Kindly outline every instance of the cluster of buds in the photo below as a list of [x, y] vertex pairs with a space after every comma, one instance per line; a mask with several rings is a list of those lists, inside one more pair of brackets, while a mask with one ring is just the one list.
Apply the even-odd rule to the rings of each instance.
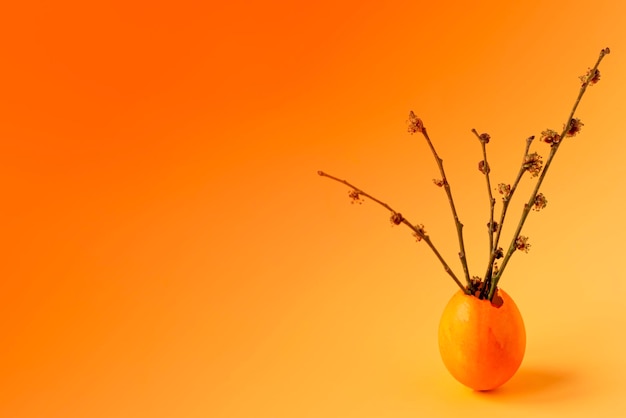
[[410, 111], [409, 116], [409, 120], [407, 121], [408, 125], [408, 131], [410, 134], [419, 133], [423, 133], [425, 130], [422, 120], [417, 117], [413, 111]]
[[[551, 129], [547, 129], [541, 133], [541, 141], [542, 141], [552, 146], [556, 146], [560, 143], [562, 139], [560, 134], [555, 131]], [[566, 137], [572, 137], [579, 133], [584, 125], [578, 118], [572, 118], [566, 128], [565, 124], [563, 128]]]
[[565, 125], [563, 129], [567, 131], [566, 132], [566, 136], [572, 137], [574, 136], [581, 131], [583, 125], [585, 125], [580, 121], [581, 120], [576, 118], [572, 118], [566, 130]]
[[528, 237], [519, 235], [516, 239], [515, 244], [515, 248], [526, 253], [528, 253], [529, 249], [530, 249], [530, 245], [528, 242]]
[[584, 75], [579, 77], [579, 80], [580, 78], [582, 84], [584, 84], [588, 82], [589, 85], [593, 85], [597, 83], [600, 79], [600, 73], [599, 69], [595, 69], [588, 68], [587, 73]]
[[533, 207], [534, 211], [538, 211], [546, 207], [547, 204], [547, 200], [543, 194], [544, 193], [538, 193], [535, 197]]
[[[579, 77], [582, 85], [584, 86], [585, 84], [590, 85], [595, 85], [600, 79], [600, 72], [597, 66], [594, 68], [588, 68], [585, 75]], [[610, 50], [608, 47], [601, 50], [601, 58], [605, 55], [610, 54]]]
[[413, 235], [416, 239], [417, 242], [421, 241], [426, 235], [426, 232], [423, 224], [418, 224], [414, 226], [415, 228], [418, 232], [414, 232]]
[[510, 198], [511, 190], [511, 185], [509, 184], [501, 183], [499, 184], [498, 185], [498, 192], [503, 195], [503, 200], [508, 200], [509, 196]]
[[525, 156], [524, 169], [530, 173], [532, 177], [537, 177], [541, 171], [542, 167], [542, 157], [538, 153], [534, 152]]
[[348, 196], [351, 200], [351, 204], [358, 203], [358, 204], [362, 204], [363, 203], [363, 199], [361, 198], [361, 194], [359, 191], [353, 190], [351, 190], [348, 192]]
[[561, 139], [560, 135], [555, 131], [550, 129], [547, 129], [541, 133], [541, 141], [542, 141], [552, 146], [556, 145], [560, 143]]

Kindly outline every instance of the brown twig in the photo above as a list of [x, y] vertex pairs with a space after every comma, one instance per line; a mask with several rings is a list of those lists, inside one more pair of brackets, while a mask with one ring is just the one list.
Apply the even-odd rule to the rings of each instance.
[[318, 175], [328, 178], [343, 184], [349, 187], [359, 196], [363, 196], [377, 203], [385, 208], [392, 213], [392, 218], [395, 219], [394, 223], [403, 223], [413, 231], [418, 238], [424, 240], [443, 266], [445, 271], [449, 274], [456, 283], [465, 293], [469, 290], [462, 284], [431, 241], [430, 237], [424, 232], [422, 228], [416, 226], [411, 223], [398, 212], [388, 205], [345, 180], [340, 179], [322, 171], [317, 171]]
[[597, 81], [597, 69], [603, 58], [610, 52], [609, 48], [606, 48], [601, 51], [597, 60], [594, 66], [588, 73], [588, 75], [582, 84], [577, 97], [567, 119], [560, 137], [562, 139], [552, 144], [550, 153], [532, 193], [528, 201], [524, 206], [520, 221], [517, 227], [505, 256], [502, 262], [498, 272], [493, 279], [489, 290], [488, 299], [492, 300], [499, 281], [511, 256], [516, 248], [516, 243], [528, 215], [531, 209], [548, 170], [559, 147], [565, 137], [572, 128], [572, 123], [575, 113], [582, 98], [588, 86]]
[[425, 127], [420, 119], [419, 120], [411, 110], [409, 118], [415, 129], [410, 129], [410, 132], [420, 132], [426, 140], [432, 152], [438, 166], [442, 179], [443, 186], [446, 192], [454, 220], [460, 249], [459, 255], [467, 284], [467, 287], [471, 289], [472, 285], [470, 278], [463, 237], [463, 225], [460, 221], [456, 210], [450, 187], [443, 165], [443, 161], [439, 156], [434, 147]]

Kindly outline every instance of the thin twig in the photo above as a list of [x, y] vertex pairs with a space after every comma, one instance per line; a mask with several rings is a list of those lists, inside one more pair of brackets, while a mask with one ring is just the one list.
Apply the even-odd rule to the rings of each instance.
[[439, 260], [443, 266], [445, 271], [449, 274], [462, 291], [467, 292], [466, 287], [462, 284], [436, 248], [427, 234], [420, 228], [414, 225], [387, 204], [374, 197], [348, 182], [348, 181], [340, 179], [322, 171], [317, 171], [318, 175], [332, 179], [349, 187], [359, 195], [366, 197], [384, 207], [394, 215], [399, 215], [402, 223], [409, 227], [420, 239], [424, 240]]
[[500, 238], [508, 207], [525, 171], [526, 171], [525, 164], [532, 141], [535, 138], [531, 136], [526, 140], [526, 144], [520, 168], [508, 195], [504, 196], [502, 209], [497, 228], [493, 246], [490, 254], [485, 277], [485, 284], [481, 293], [481, 297], [486, 297], [489, 290], [492, 279], [493, 270]]
[[482, 162], [483, 166], [481, 170], [485, 175], [488, 194], [489, 205], [490, 209], [490, 214], [488, 226], [489, 248], [489, 252], [490, 258], [493, 251], [494, 241], [494, 229], [493, 231], [494, 213], [495, 200], [493, 197], [490, 179], [490, 167], [488, 163], [486, 149], [486, 144], [488, 139], [481, 138], [476, 129], [472, 129], [472, 131], [476, 136], [481, 144], [483, 158]]
[[550, 153], [533, 191], [528, 201], [524, 206], [521, 218], [512, 239], [509, 247], [500, 267], [498, 272], [493, 279], [489, 291], [488, 299], [492, 300], [496, 290], [498, 283], [511, 256], [516, 248], [516, 243], [527, 217], [534, 203], [542, 183], [556, 153], [560, 145], [565, 138], [569, 130], [576, 111], [578, 106], [598, 67], [604, 56], [610, 52], [607, 47], [601, 51], [597, 60], [593, 68], [589, 71], [589, 75], [581, 86], [579, 93], [569, 114], [560, 137], [560, 140], [552, 145]]
[[427, 142], [433, 154], [439, 168], [444, 188], [446, 192], [453, 216], [455, 223], [460, 250], [459, 254], [468, 288], [471, 288], [471, 283], [465, 250], [463, 236], [463, 225], [460, 221], [456, 210], [450, 187], [443, 165], [443, 161], [437, 153], [428, 135], [426, 128], [424, 127], [420, 130]]

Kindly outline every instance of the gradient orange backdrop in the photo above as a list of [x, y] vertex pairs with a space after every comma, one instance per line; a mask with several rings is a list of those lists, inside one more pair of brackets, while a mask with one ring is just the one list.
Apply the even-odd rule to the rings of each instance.
[[[626, 99], [626, 8], [621, 1], [598, 1], [358, 2], [237, 1], [233, 2], [17, 2], [4, 6], [0, 19], [0, 144], [0, 417], [209, 417], [213, 418], [483, 416], [624, 416], [626, 267], [622, 263], [626, 180], [622, 123]], [[527, 355], [518, 374], [498, 392], [475, 394], [452, 380], [439, 359], [436, 336], [439, 314], [456, 288], [431, 253], [403, 228], [389, 226], [387, 212], [372, 203], [350, 205], [343, 186], [315, 176], [319, 169], [350, 180], [424, 226], [457, 272], [455, 235], [444, 193], [431, 184], [438, 171], [425, 142], [406, 133], [405, 119], [412, 109], [424, 120], [446, 166], [465, 231], [471, 273], [479, 275], [485, 268], [487, 204], [484, 181], [476, 167], [481, 151], [470, 129], [491, 133], [490, 157], [494, 182], [509, 182], [516, 173], [526, 136], [561, 127], [578, 92], [579, 79], [605, 45], [613, 49], [602, 65], [602, 82], [590, 89], [577, 113], [585, 124], [583, 132], [561, 148], [543, 188], [550, 203], [544, 212], [530, 214], [525, 230], [533, 245], [529, 254], [514, 256], [501, 284], [515, 299], [527, 323]]]

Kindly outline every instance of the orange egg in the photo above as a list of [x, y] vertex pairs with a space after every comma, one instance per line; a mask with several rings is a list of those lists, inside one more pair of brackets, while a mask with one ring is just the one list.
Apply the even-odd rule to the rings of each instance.
[[512, 298], [500, 289], [497, 294], [502, 300], [502, 305], [497, 307], [487, 300], [481, 300], [474, 296], [470, 296], [459, 290], [450, 300], [444, 310], [439, 327], [439, 348], [442, 359], [449, 372], [461, 383], [475, 390], [482, 391], [495, 389], [509, 380], [519, 368], [525, 352], [526, 338], [524, 324], [520, 313]]

